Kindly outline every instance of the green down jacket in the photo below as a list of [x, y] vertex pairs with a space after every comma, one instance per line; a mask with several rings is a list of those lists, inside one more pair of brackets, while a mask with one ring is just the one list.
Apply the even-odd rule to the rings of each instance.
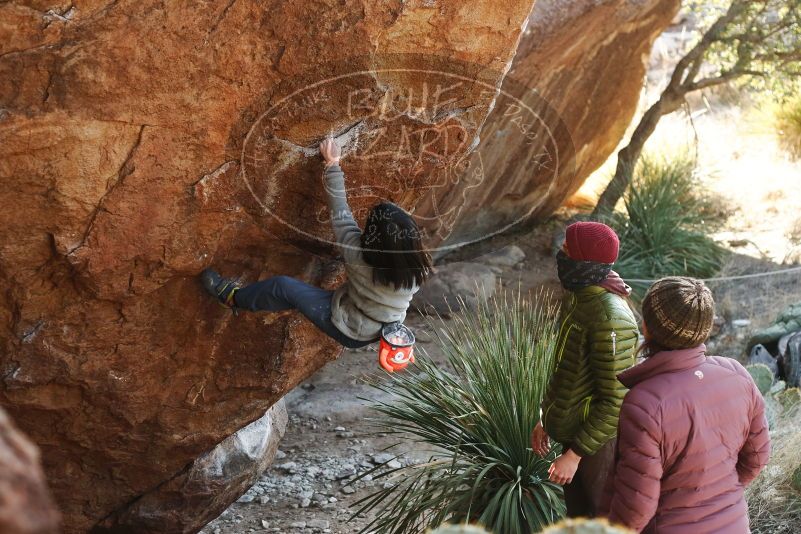
[[598, 286], [590, 286], [567, 294], [562, 304], [562, 327], [564, 351], [549, 385], [543, 405], [543, 424], [548, 436], [582, 456], [594, 455], [601, 447], [616, 435], [620, 408], [627, 390], [617, 379], [617, 374], [634, 365], [638, 339], [638, 330], [635, 317], [624, 299]]

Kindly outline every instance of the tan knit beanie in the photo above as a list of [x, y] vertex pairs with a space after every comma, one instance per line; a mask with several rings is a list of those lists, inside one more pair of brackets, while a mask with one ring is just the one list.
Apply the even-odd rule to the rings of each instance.
[[708, 338], [713, 325], [714, 313], [714, 301], [711, 291], [702, 281], [685, 277], [669, 277], [658, 281], [651, 286], [643, 301], [642, 310], [648, 338], [665, 349], [676, 350], [695, 347], [704, 343]]

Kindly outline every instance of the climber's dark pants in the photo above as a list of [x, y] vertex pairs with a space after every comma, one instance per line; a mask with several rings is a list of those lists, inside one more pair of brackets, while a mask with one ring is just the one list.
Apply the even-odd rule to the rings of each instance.
[[360, 348], [373, 342], [371, 341], [361, 341], [350, 338], [337, 329], [331, 320], [333, 291], [325, 290], [287, 276], [277, 276], [251, 284], [236, 291], [234, 295], [234, 302], [236, 307], [252, 311], [269, 311], [274, 312], [294, 309], [299, 311], [323, 332], [346, 348]]
[[613, 468], [615, 459], [616, 439], [612, 439], [601, 448], [595, 455], [583, 457], [580, 462], [576, 473], [571, 483], [564, 486], [564, 493], [568, 517], [596, 517], [605, 511], [601, 509], [604, 505], [604, 492], [607, 488], [607, 479], [610, 475]]

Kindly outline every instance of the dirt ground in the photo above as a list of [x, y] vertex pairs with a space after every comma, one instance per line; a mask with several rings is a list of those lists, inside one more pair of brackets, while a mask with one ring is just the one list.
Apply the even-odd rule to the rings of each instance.
[[[340, 359], [324, 368], [286, 397], [291, 418], [279, 457], [252, 490], [203, 530], [204, 534], [259, 532], [312, 532], [357, 533], [369, 522], [370, 517], [351, 520], [355, 503], [386, 482], [367, 479], [348, 487], [348, 481], [391, 457], [386, 456], [386, 448], [395, 445], [395, 439], [371, 432], [369, 404], [360, 398], [376, 398], [376, 391], [364, 384], [364, 375], [378, 373], [375, 347], [344, 352]], [[801, 163], [790, 161], [777, 147], [773, 132], [764, 128], [764, 114], [753, 108], [747, 111], [705, 98], [692, 103], [692, 119], [678, 114], [665, 118], [648, 147], [662, 152], [697, 142], [701, 173], [707, 189], [721, 200], [721, 208], [731, 216], [725, 229], [717, 237], [735, 252], [723, 275], [778, 270], [801, 259]], [[801, 276], [796, 273], [742, 281], [709, 283], [715, 293], [722, 328], [709, 347], [715, 353], [742, 358], [747, 339], [754, 330], [770, 323], [778, 312], [790, 303], [801, 301]], [[501, 236], [448, 259], [467, 259], [512, 243], [523, 249], [527, 259], [519, 266], [505, 269], [501, 277], [504, 286], [529, 291], [544, 286], [559, 291], [551, 251], [554, 234], [570, 214], [565, 212], [538, 227], [509, 236]], [[407, 322], [418, 335], [418, 343], [435, 359], [440, 358], [425, 320], [413, 313]], [[614, 157], [588, 181], [581, 194], [592, 199], [608, 178]], [[419, 462], [423, 456], [412, 444], [404, 443], [392, 453], [407, 452], [400, 462]], [[660, 73], [658, 64], [649, 76], [656, 87]]]

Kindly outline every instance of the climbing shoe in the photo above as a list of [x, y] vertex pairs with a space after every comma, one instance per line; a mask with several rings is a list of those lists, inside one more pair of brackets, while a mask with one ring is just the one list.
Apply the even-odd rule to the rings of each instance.
[[209, 293], [225, 306], [231, 308], [235, 308], [234, 297], [234, 293], [241, 288], [240, 283], [236, 280], [223, 277], [213, 269], [207, 268], [201, 274], [201, 280], [205, 290]]

